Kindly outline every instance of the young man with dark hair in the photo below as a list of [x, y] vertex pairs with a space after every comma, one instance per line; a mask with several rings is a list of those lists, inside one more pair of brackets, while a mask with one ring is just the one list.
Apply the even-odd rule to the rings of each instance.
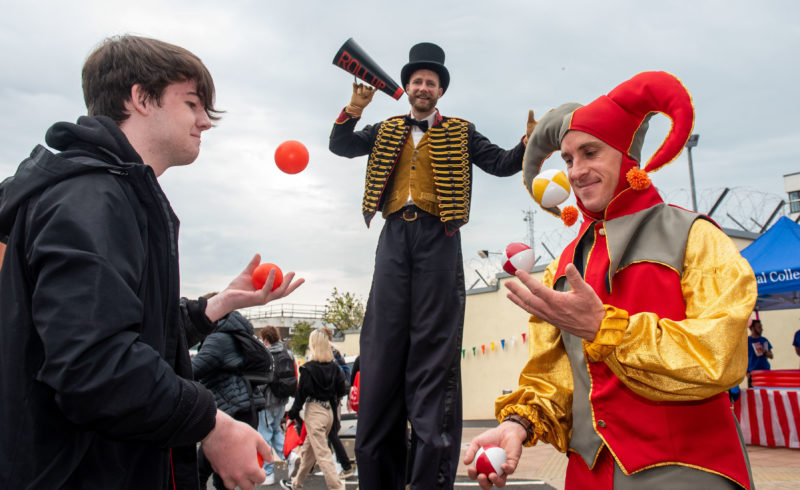
[[[285, 407], [290, 397], [277, 395], [269, 385], [264, 387], [265, 408], [259, 412], [257, 427], [260, 434], [278, 455], [282, 457], [285, 438], [283, 430], [281, 426], [284, 419]], [[262, 341], [269, 349], [275, 360], [275, 376], [279, 376], [278, 369], [280, 356], [285, 356], [293, 361], [293, 357], [281, 340], [278, 329], [270, 324], [261, 329], [260, 334]], [[273, 485], [275, 481], [274, 463], [265, 461], [264, 466], [266, 477], [261, 485]]]
[[254, 290], [249, 277], [261, 259], [258, 254], [224, 290], [210, 299], [179, 299], [178, 221], [156, 178], [172, 166], [191, 164], [198, 156], [202, 132], [210, 128], [215, 117], [213, 80], [201, 60], [185, 49], [153, 39], [124, 35], [103, 41], [88, 58], [83, 70], [83, 87], [89, 114], [74, 124], [59, 121], [46, 132], [46, 143], [61, 153], [55, 155], [40, 145], [0, 187], [0, 240], [8, 244], [0, 279], [0, 426], [0, 488], [39, 488], [198, 489], [196, 444], [201, 441], [207, 456], [228, 487], [251, 488], [265, 479], [255, 454], [271, 459], [271, 450], [255, 430], [218, 410], [212, 393], [193, 380], [188, 348], [213, 330], [216, 321], [234, 309], [261, 304], [287, 295], [302, 283], [289, 272], [280, 288], [270, 292], [274, 275], [261, 290]]

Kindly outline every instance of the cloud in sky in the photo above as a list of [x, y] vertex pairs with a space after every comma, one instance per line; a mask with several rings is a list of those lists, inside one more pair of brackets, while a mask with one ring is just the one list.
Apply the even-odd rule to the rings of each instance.
[[[443, 114], [466, 118], [495, 143], [508, 149], [521, 138], [528, 108], [539, 114], [566, 101], [589, 102], [639, 71], [662, 69], [678, 75], [692, 93], [697, 111], [694, 131], [702, 136], [692, 155], [700, 203], [712, 202], [724, 186], [785, 198], [781, 176], [800, 170], [796, 88], [800, 6], [793, 2], [708, 1], [696, 3], [623, 1], [472, 1], [414, 4], [344, 1], [269, 2], [145, 1], [135, 3], [91, 0], [81, 2], [36, 1], [5, 6], [0, 23], [0, 99], [5, 117], [0, 122], [0, 176], [9, 176], [55, 120], [74, 120], [84, 112], [79, 72], [86, 55], [104, 37], [127, 32], [154, 37], [186, 47], [202, 57], [216, 79], [218, 105], [227, 112], [217, 128], [205, 133], [200, 159], [189, 167], [170, 169], [160, 180], [181, 220], [182, 293], [193, 296], [224, 287], [255, 252], [308, 280], [287, 302], [322, 304], [334, 286], [366, 297], [370, 287], [374, 250], [383, 220], [377, 216], [369, 230], [363, 224], [360, 207], [366, 158], [343, 159], [326, 150], [332, 121], [349, 100], [351, 77], [331, 64], [334, 53], [351, 36], [397, 81], [412, 43], [432, 40], [445, 48], [452, 84], [438, 106]], [[471, 220], [461, 233], [468, 278], [479, 249], [502, 250], [508, 242], [525, 240], [524, 210], [538, 209], [524, 190], [520, 175], [501, 179], [475, 171]], [[272, 162], [276, 145], [290, 138], [304, 142], [312, 155], [308, 169], [297, 175], [282, 174]], [[665, 194], [686, 196], [681, 205], [689, 206], [686, 154], [652, 177]], [[378, 93], [364, 114], [364, 124], [408, 111], [408, 104]], [[538, 238], [563, 233], [557, 220], [538, 210], [533, 221]], [[663, 117], [653, 123], [644, 154], [653, 153], [670, 124]], [[546, 165], [560, 166], [556, 157]]]

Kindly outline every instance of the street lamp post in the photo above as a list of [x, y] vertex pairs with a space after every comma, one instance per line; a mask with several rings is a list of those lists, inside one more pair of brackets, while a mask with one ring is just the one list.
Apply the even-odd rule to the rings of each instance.
[[693, 211], [697, 212], [697, 206], [695, 184], [693, 169], [692, 152], [692, 148], [697, 146], [699, 138], [699, 134], [692, 134], [687, 141], [685, 146], [688, 151], [688, 162], [690, 177], [690, 182], [692, 199]]

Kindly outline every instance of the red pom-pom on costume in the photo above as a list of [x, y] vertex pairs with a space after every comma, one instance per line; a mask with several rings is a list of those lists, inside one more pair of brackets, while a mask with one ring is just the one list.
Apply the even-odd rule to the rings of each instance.
[[627, 172], [626, 178], [632, 189], [638, 191], [644, 190], [650, 187], [651, 181], [648, 175], [644, 170], [634, 167]]
[[577, 221], [578, 215], [578, 211], [575, 207], [571, 206], [566, 206], [561, 212], [561, 218], [565, 225], [569, 227], [573, 225]]

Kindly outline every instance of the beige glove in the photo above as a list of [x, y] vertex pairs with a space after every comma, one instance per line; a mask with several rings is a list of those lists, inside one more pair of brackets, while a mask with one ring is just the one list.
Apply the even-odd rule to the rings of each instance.
[[371, 101], [376, 89], [371, 86], [353, 82], [353, 92], [350, 103], [345, 108], [345, 112], [352, 117], [357, 118], [361, 117], [362, 111]]
[[529, 138], [538, 122], [534, 118], [534, 114], [533, 110], [529, 110], [528, 117], [526, 125], [526, 134], [523, 140], [523, 143], [526, 147]]

